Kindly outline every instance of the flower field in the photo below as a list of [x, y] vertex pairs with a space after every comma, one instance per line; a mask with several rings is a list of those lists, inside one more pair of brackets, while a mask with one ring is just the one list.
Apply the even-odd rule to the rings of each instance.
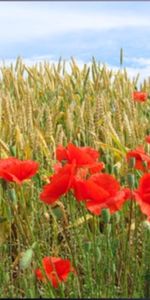
[[70, 64], [70, 72], [66, 71], [65, 61], [60, 60], [57, 65], [46, 62], [40, 63], [31, 67], [25, 65], [19, 57], [14, 65], [1, 67], [0, 92], [0, 298], [7, 298], [122, 298], [150, 298], [150, 97], [150, 83], [148, 79], [143, 82], [137, 92], [138, 77], [130, 80], [126, 71], [122, 69], [115, 73], [104, 65], [100, 65], [93, 58], [90, 66], [86, 65], [81, 69], [72, 57]]

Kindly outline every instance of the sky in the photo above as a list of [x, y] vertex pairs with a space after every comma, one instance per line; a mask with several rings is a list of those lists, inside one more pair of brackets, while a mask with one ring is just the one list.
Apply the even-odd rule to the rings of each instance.
[[135, 76], [139, 72], [141, 79], [147, 78], [150, 74], [150, 1], [131, 1], [123, 2], [114, 1], [110, 2], [104, 1], [89, 1], [70, 1], [28, 2], [0, 2], [0, 62], [10, 63], [15, 60], [20, 55], [28, 65], [44, 60], [55, 62], [61, 57], [68, 61], [73, 56], [81, 67], [85, 63], [90, 63], [93, 56], [100, 62], [104, 63], [110, 67], [115, 69], [119, 68], [120, 60], [120, 48], [123, 48], [124, 57], [123, 61], [123, 65], [127, 70], [130, 76]]

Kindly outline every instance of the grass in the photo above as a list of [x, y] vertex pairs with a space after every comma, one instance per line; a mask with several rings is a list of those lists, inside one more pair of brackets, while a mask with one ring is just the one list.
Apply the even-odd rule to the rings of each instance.
[[[115, 176], [122, 185], [128, 185], [132, 188], [137, 187], [141, 174], [128, 166], [125, 159], [127, 150], [143, 144], [146, 134], [150, 133], [149, 123], [150, 113], [150, 100], [142, 104], [134, 102], [131, 98], [132, 92], [137, 84], [138, 78], [131, 81], [128, 77], [126, 70], [121, 70], [114, 74], [104, 66], [99, 65], [93, 57], [90, 69], [86, 64], [81, 71], [73, 58], [70, 63], [71, 69], [71, 74], [67, 73], [64, 61], [59, 61], [57, 66], [45, 63], [31, 67], [25, 66], [22, 60], [18, 58], [15, 66], [1, 67], [0, 94], [0, 157], [16, 156], [21, 159], [32, 159], [40, 162], [40, 169], [37, 175], [31, 180], [26, 182], [20, 187], [13, 183], [7, 183], [1, 180], [0, 190], [0, 297], [27, 298], [43, 297], [60, 298], [87, 298], [148, 298], [150, 294], [149, 286], [150, 274], [149, 256], [150, 242], [150, 229], [138, 207], [135, 203], [127, 202], [122, 210], [112, 215], [106, 210], [98, 217], [89, 213], [82, 203], [76, 201], [71, 193], [61, 199], [52, 207], [45, 204], [39, 200], [39, 195], [48, 178], [53, 172], [53, 166], [56, 162], [55, 151], [58, 144], [67, 145], [68, 141], [80, 146], [90, 145], [101, 153], [101, 159], [105, 164], [105, 171]], [[69, 258], [77, 270], [78, 276], [70, 275], [67, 284], [63, 284], [57, 289], [52, 288], [50, 284], [45, 286], [36, 280], [34, 270], [41, 265], [42, 258], [49, 255]], [[142, 91], [150, 92], [149, 82], [145, 80], [141, 87]], [[144, 144], [145, 149], [150, 153], [149, 145]]]

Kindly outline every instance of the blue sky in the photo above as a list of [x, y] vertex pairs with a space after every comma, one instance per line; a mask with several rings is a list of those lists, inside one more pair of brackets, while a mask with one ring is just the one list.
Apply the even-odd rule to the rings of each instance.
[[23, 58], [30, 64], [37, 61], [47, 59], [51, 61], [57, 61], [60, 56], [64, 59], [69, 60], [71, 56], [75, 57], [77, 61], [81, 64], [90, 62], [93, 55], [99, 61], [107, 64], [111, 67], [115, 68], [119, 67], [119, 58], [120, 48], [122, 47], [124, 51], [124, 65], [130, 74], [134, 75], [141, 72], [141, 79], [150, 75], [150, 2], [143, 1], [113, 2], [100, 1], [82, 2], [30, 2], [3, 2], [0, 2], [0, 61], [4, 60], [7, 62], [14, 60], [18, 55]]

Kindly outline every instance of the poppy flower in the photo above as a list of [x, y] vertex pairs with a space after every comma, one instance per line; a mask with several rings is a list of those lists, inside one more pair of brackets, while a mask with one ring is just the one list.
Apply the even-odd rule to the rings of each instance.
[[38, 169], [38, 163], [31, 160], [23, 160], [23, 161], [13, 157], [11, 157], [4, 159], [0, 159], [0, 178], [2, 178], [7, 181], [14, 182], [19, 183], [17, 184], [22, 184], [23, 181], [30, 178], [35, 175]]
[[112, 175], [106, 174], [96, 174], [91, 176], [88, 180], [84, 181], [85, 180], [74, 180], [73, 186], [75, 197], [76, 197], [78, 201], [85, 201], [86, 206], [93, 214], [100, 215], [102, 209], [104, 208], [108, 208], [110, 209], [110, 213], [113, 213], [120, 209], [125, 201], [130, 197], [130, 190], [128, 189], [121, 189], [120, 185], [117, 181]]
[[98, 162], [99, 152], [94, 149], [90, 147], [78, 147], [74, 145], [71, 143], [70, 142], [66, 148], [62, 147], [64, 146], [59, 145], [56, 150], [56, 156], [57, 160], [61, 162], [65, 160], [66, 162], [70, 163], [75, 162], [78, 168], [83, 167], [89, 168], [89, 170], [91, 173], [92, 174], [100, 171], [104, 168], [104, 164], [102, 162]]
[[59, 199], [59, 197], [67, 193], [72, 187], [72, 182], [73, 182], [76, 169], [74, 162], [73, 164], [68, 164], [61, 168], [59, 168], [57, 169], [57, 173], [50, 177], [50, 183], [44, 186], [43, 191], [40, 195], [40, 199], [46, 203], [48, 204], [52, 204], [54, 202]]
[[150, 220], [150, 173], [147, 173], [143, 175], [140, 180], [138, 189], [133, 192], [135, 199], [139, 205], [141, 209], [141, 210], [144, 214], [148, 216], [148, 220]]
[[[131, 158], [135, 158], [135, 169], [141, 170], [141, 171], [145, 172], [148, 167], [149, 169], [150, 167], [150, 156], [147, 154], [145, 152], [143, 147], [139, 147], [134, 150], [130, 150], [132, 151], [127, 152], [127, 158], [128, 162]], [[147, 168], [146, 167], [145, 165], [144, 167], [144, 163], [147, 163]]]
[[66, 281], [68, 277], [69, 273], [74, 272], [75, 274], [75, 270], [71, 265], [71, 264], [70, 260], [66, 259], [59, 258], [53, 257], [44, 257], [42, 260], [43, 267], [45, 274], [43, 275], [42, 271], [39, 269], [36, 270], [35, 273], [38, 280], [45, 282], [47, 282], [48, 279], [54, 287], [57, 288], [62, 281]]
[[[104, 164], [97, 161], [99, 155], [98, 151], [94, 150], [93, 148], [87, 147], [77, 147], [70, 142], [66, 148], [60, 145], [58, 146], [56, 151], [56, 155], [58, 162], [54, 167], [55, 172], [56, 173], [49, 178], [50, 181], [51, 182], [44, 186], [43, 191], [40, 195], [40, 199], [46, 203], [51, 204], [58, 200], [61, 196], [66, 194], [70, 189], [71, 191], [75, 178], [75, 177], [79, 179], [86, 179], [89, 174], [94, 174], [100, 171], [104, 168]], [[66, 161], [66, 164], [63, 163]]]
[[147, 137], [146, 135], [145, 142], [149, 144], [150, 144], [150, 135], [148, 135]]
[[111, 214], [112, 214], [120, 210], [125, 202], [129, 199], [131, 194], [130, 190], [126, 188], [119, 191], [112, 197], [108, 197], [107, 201], [104, 201], [106, 202], [100, 204], [96, 202], [90, 201], [89, 200], [86, 204], [86, 206], [93, 214], [100, 215], [102, 209], [105, 208], [109, 208]]
[[149, 95], [145, 92], [139, 91], [134, 91], [132, 94], [132, 98], [134, 101], [141, 102], [145, 102], [147, 100], [148, 96]]

